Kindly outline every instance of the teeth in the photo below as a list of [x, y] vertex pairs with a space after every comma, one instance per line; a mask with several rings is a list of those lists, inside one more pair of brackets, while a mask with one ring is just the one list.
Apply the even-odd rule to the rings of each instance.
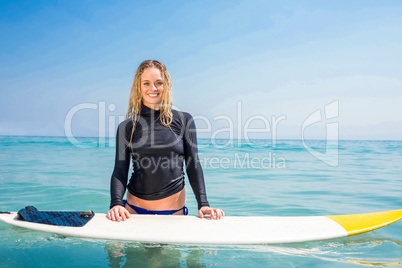
[[159, 95], [160, 94], [147, 94], [151, 97], [155, 97]]

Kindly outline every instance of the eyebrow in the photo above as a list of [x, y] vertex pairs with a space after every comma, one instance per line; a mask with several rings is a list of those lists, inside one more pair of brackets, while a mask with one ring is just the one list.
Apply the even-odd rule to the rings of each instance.
[[[150, 82], [150, 80], [146, 80], [148, 79], [145, 80], [141, 80], [141, 82]], [[157, 79], [156, 82], [158, 81], [162, 81], [163, 83], [163, 79]]]

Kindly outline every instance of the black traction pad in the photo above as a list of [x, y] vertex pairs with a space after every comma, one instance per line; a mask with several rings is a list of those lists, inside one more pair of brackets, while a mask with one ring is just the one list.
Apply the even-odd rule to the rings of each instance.
[[20, 220], [37, 223], [61, 226], [80, 227], [84, 226], [88, 222], [92, 219], [95, 214], [93, 211], [83, 212], [54, 211], [38, 211], [34, 206], [28, 206], [18, 211], [18, 219]]

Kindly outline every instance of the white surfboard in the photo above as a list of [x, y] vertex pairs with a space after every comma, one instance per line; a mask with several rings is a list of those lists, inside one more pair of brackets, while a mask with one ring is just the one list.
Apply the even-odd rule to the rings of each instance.
[[21, 221], [17, 219], [17, 213], [5, 214], [0, 214], [0, 220], [13, 225], [34, 230], [47, 232], [76, 237], [115, 240], [164, 243], [197, 244], [261, 244], [306, 242], [344, 237], [370, 231], [398, 221], [402, 218], [402, 209], [384, 212], [363, 214], [332, 216], [284, 217], [247, 217], [227, 216], [219, 220], [202, 219], [192, 216], [131, 215], [129, 220], [118, 222], [113, 222], [107, 219], [105, 214], [96, 213], [94, 217], [84, 227], [66, 227]]

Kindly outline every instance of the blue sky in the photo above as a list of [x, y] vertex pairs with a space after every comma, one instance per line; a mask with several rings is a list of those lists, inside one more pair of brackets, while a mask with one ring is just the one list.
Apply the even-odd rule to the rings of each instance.
[[[105, 126], [104, 136], [114, 136], [117, 123], [126, 112], [129, 93], [134, 73], [140, 62], [146, 59], [157, 59], [165, 63], [173, 79], [174, 107], [189, 112], [197, 118], [201, 137], [209, 137], [214, 131], [231, 126], [223, 117], [232, 119], [235, 134], [245, 127], [245, 121], [254, 116], [267, 118], [272, 124], [272, 117], [287, 116], [277, 126], [277, 138], [300, 138], [303, 122], [314, 112], [335, 101], [339, 103], [339, 116], [331, 120], [339, 123], [339, 139], [402, 139], [402, 51], [402, 1], [79, 1], [0, 1], [0, 113], [0, 135], [31, 135], [64, 136], [66, 116], [78, 105], [95, 105], [96, 109], [83, 109], [73, 115], [70, 125], [75, 136], [99, 136], [99, 125]], [[308, 127], [305, 134], [308, 138], [325, 138], [326, 121]], [[254, 134], [253, 138], [271, 138], [272, 132]], [[250, 125], [254, 128], [263, 127], [263, 120], [254, 120]], [[227, 133], [222, 131], [215, 136], [224, 138]], [[212, 126], [208, 132], [206, 118]], [[239, 106], [242, 114], [239, 120]]]

